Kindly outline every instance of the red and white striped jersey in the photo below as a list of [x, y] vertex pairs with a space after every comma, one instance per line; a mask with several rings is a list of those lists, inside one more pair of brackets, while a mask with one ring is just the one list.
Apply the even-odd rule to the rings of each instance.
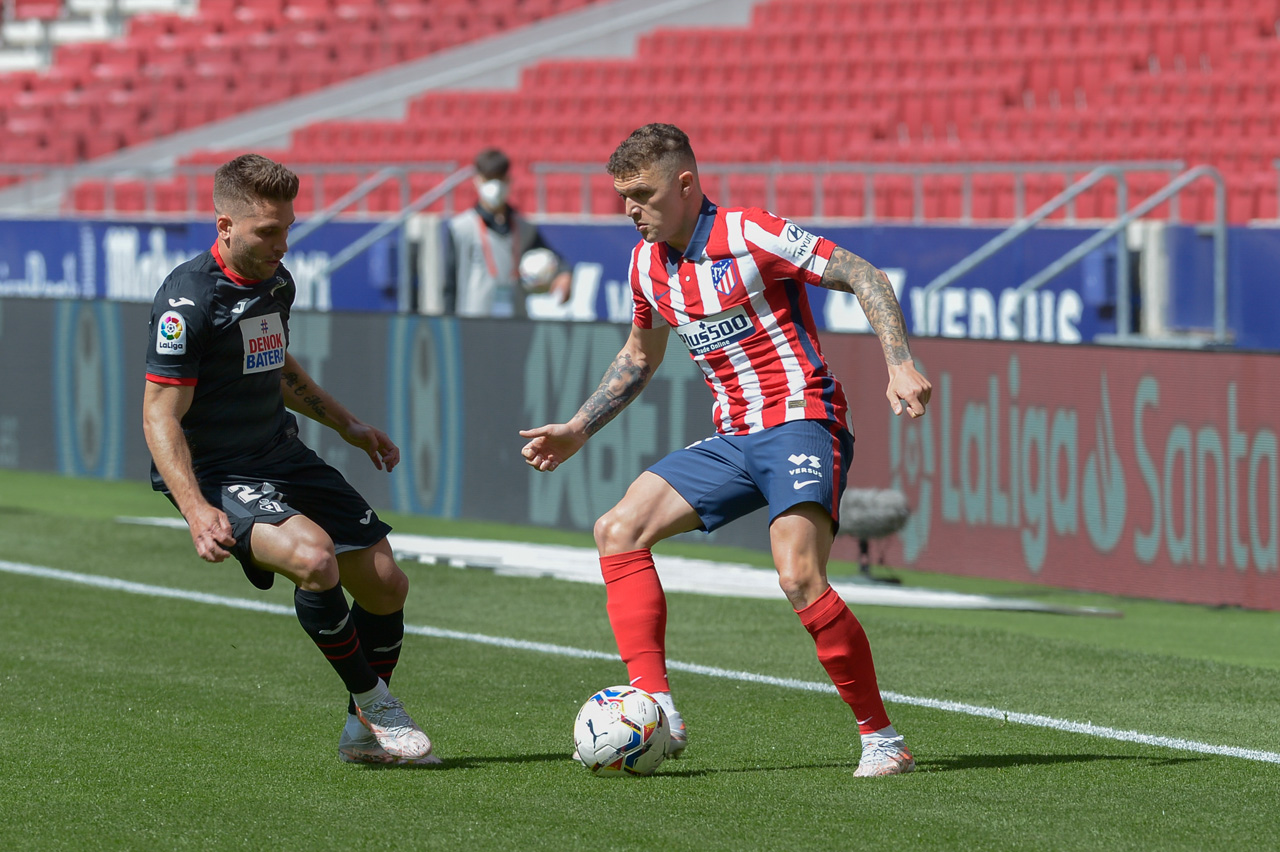
[[638, 243], [631, 257], [630, 280], [634, 303], [633, 324], [646, 330], [664, 322], [673, 327], [699, 365], [714, 396], [713, 419], [720, 434], [747, 434], [794, 420], [828, 420], [847, 425], [847, 402], [842, 388], [823, 359], [805, 285], [819, 283], [835, 245], [759, 208], [718, 208], [705, 199], [692, 239], [682, 255], [665, 243]]

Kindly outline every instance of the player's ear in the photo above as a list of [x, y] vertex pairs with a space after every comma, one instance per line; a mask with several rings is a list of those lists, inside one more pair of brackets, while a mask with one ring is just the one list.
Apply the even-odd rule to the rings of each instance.
[[680, 196], [684, 198], [688, 197], [693, 190], [694, 180], [692, 171], [685, 170], [681, 172], [678, 177], [680, 185]]
[[216, 226], [219, 239], [228, 239], [232, 225], [232, 217], [226, 214], [218, 214], [216, 218]]

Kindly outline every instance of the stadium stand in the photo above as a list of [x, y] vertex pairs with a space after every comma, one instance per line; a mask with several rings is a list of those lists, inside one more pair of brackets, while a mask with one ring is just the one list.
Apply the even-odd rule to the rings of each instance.
[[[626, 133], [647, 120], [673, 120], [689, 131], [704, 163], [744, 165], [718, 177], [721, 199], [756, 204], [775, 198], [795, 215], [862, 216], [871, 208], [883, 218], [1010, 219], [1061, 189], [1080, 163], [1162, 161], [1215, 165], [1227, 179], [1230, 221], [1277, 218], [1274, 129], [1280, 120], [1280, 0], [769, 0], [755, 3], [747, 27], [660, 27], [641, 35], [633, 58], [558, 58], [527, 65], [515, 89], [430, 91], [410, 101], [403, 119], [330, 119], [301, 127], [276, 153], [287, 162], [323, 170], [325, 187], [300, 207], [331, 200], [382, 163], [463, 162], [490, 143], [517, 152], [516, 203], [550, 213], [609, 212], [617, 204], [599, 164]], [[6, 124], [2, 163], [47, 165], [75, 163], [494, 34], [582, 6], [589, 0], [445, 0], [357, 4], [326, 0], [202, 0], [191, 14], [132, 15], [118, 38], [57, 46], [48, 70], [0, 74], [0, 108]], [[194, 183], [227, 153], [212, 151], [187, 155], [174, 175], [146, 185], [103, 180], [80, 183], [70, 201], [77, 211], [181, 210], [208, 202]], [[995, 162], [1027, 164], [1027, 172], [961, 174], [963, 169], [913, 179], [923, 166]], [[1212, 216], [1212, 186], [1192, 185], [1178, 202], [1181, 217], [1197, 221]], [[1078, 216], [1114, 214], [1114, 187], [1100, 186], [1079, 200]], [[1167, 170], [1133, 173], [1130, 191], [1139, 199], [1168, 182]], [[389, 188], [366, 200], [370, 210], [399, 209], [401, 195]], [[46, 16], [58, 3], [26, 1]], [[440, 174], [422, 174], [413, 189], [429, 186]], [[808, 169], [761, 169], [772, 164], [807, 165]]]

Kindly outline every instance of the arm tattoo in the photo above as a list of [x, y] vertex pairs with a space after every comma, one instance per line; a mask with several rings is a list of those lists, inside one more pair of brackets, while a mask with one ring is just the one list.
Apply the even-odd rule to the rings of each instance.
[[320, 422], [328, 422], [328, 414], [322, 398], [318, 394], [308, 393], [309, 387], [307, 383], [302, 381], [296, 372], [286, 371], [282, 373], [282, 382], [288, 387], [298, 403], [305, 406], [312, 412], [310, 416]]
[[598, 388], [581, 407], [578, 413], [586, 419], [585, 430], [587, 437], [593, 435], [609, 422], [644, 389], [652, 375], [654, 369], [648, 365], [636, 365], [630, 353], [622, 352], [614, 360], [605, 373]]
[[881, 341], [887, 362], [891, 365], [901, 364], [911, 359], [904, 319], [898, 302], [887, 276], [880, 270], [862, 258], [840, 247], [836, 247], [823, 274], [821, 285], [825, 288], [855, 294], [873, 329]]

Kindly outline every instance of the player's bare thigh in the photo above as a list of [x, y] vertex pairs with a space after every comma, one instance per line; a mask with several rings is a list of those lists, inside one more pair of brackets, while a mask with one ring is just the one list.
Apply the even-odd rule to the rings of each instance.
[[264, 568], [286, 577], [301, 588], [314, 591], [327, 590], [339, 582], [365, 610], [375, 614], [388, 614], [402, 609], [408, 592], [408, 579], [396, 563], [388, 541], [384, 538], [370, 547], [335, 554], [332, 541], [324, 530], [303, 515], [293, 515], [278, 524], [256, 523], [253, 528], [251, 545], [255, 562]]
[[653, 547], [656, 543], [677, 534], [701, 528], [701, 520], [691, 505], [665, 480], [646, 470], [631, 485], [622, 500], [597, 521], [594, 528], [595, 538], [600, 555], [609, 555]]
[[779, 575], [780, 586], [796, 610], [800, 610], [818, 598], [827, 588], [826, 569], [834, 538], [831, 517], [825, 507], [815, 502], [806, 502], [795, 505], [775, 518], [770, 527], [770, 540], [773, 559]]
[[278, 523], [254, 523], [251, 534], [251, 550], [254, 562], [263, 568], [286, 577], [301, 589], [312, 591], [322, 591], [332, 588], [339, 580], [339, 568], [332, 541], [323, 529], [304, 515], [293, 515]]

